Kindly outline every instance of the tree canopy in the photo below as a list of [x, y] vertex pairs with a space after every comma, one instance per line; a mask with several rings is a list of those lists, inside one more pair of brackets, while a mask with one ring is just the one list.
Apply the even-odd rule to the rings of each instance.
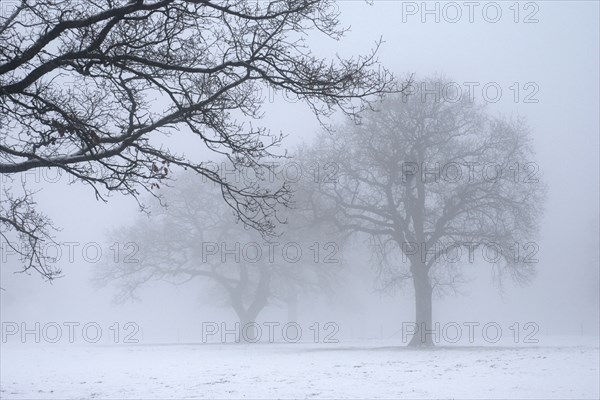
[[[189, 149], [205, 149], [227, 156], [236, 168], [260, 168], [262, 159], [272, 157], [281, 137], [251, 122], [262, 117], [263, 89], [292, 93], [305, 103], [323, 123], [336, 109], [354, 117], [380, 95], [397, 90], [393, 76], [376, 61], [377, 41], [372, 53], [347, 59], [315, 57], [305, 40], [310, 32], [340, 40], [344, 34], [334, 0], [273, 0], [269, 1], [207, 0], [85, 0], [23, 0], [0, 16], [0, 173], [12, 179], [18, 174], [37, 168], [54, 168], [93, 188], [97, 197], [104, 199], [107, 192], [120, 192], [137, 197], [141, 190], [152, 192], [178, 168], [190, 169], [220, 185], [224, 200], [233, 207], [243, 222], [264, 233], [274, 228], [272, 199], [284, 199], [289, 193], [285, 186], [272, 191], [255, 185], [240, 187], [207, 168], [207, 160], [190, 157], [170, 146], [175, 137], [184, 136]], [[28, 246], [18, 248], [27, 261], [24, 270], [34, 269], [50, 280], [61, 273], [47, 264], [35, 247], [53, 237], [53, 224], [36, 210], [32, 189], [5, 185], [0, 211], [3, 238], [8, 241], [7, 231], [15, 231]]]
[[[484, 108], [465, 96], [456, 102], [455, 96], [441, 96], [423, 92], [388, 97], [378, 112], [366, 113], [360, 125], [350, 122], [336, 130], [334, 134], [322, 133], [313, 147], [305, 150], [307, 159], [334, 162], [339, 168], [337, 181], [313, 185], [314, 203], [324, 219], [328, 218], [343, 230], [367, 235], [380, 257], [381, 265], [388, 269], [384, 276], [392, 286], [406, 279], [413, 281], [416, 297], [416, 323], [430, 330], [432, 319], [432, 294], [443, 289], [456, 289], [461, 277], [461, 266], [469, 263], [475, 255], [481, 261], [488, 261], [500, 276], [508, 275], [518, 282], [529, 282], [535, 271], [536, 238], [546, 188], [538, 176], [528, 129], [522, 118], [493, 117]], [[425, 85], [430, 90], [442, 90], [447, 82], [441, 78], [415, 82], [416, 87]], [[431, 344], [430, 338], [415, 335], [413, 344]]]

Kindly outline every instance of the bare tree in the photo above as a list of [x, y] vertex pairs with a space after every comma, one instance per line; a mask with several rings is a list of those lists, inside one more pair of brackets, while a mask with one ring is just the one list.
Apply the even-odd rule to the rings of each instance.
[[[174, 136], [184, 136], [189, 148], [203, 148], [226, 155], [237, 168], [259, 168], [262, 158], [270, 156], [282, 138], [249, 123], [262, 116], [263, 89], [293, 93], [309, 107], [322, 122], [337, 109], [353, 117], [380, 94], [396, 90], [392, 75], [380, 68], [375, 56], [379, 42], [370, 54], [350, 59], [325, 60], [314, 56], [304, 41], [311, 30], [338, 40], [344, 35], [333, 0], [274, 0], [268, 1], [230, 0], [102, 0], [98, 2], [73, 0], [23, 0], [6, 15], [0, 15], [0, 173], [12, 179], [16, 174], [43, 167], [55, 168], [76, 180], [90, 185], [101, 200], [111, 190], [138, 197], [140, 189], [152, 192], [178, 167], [190, 169], [219, 184], [226, 202], [234, 208], [243, 222], [262, 232], [269, 232], [275, 224], [270, 200], [285, 198], [289, 193], [286, 187], [271, 192], [257, 186], [239, 187], [215, 174], [202, 160], [192, 159], [171, 146]], [[7, 196], [0, 211], [3, 238], [8, 230], [16, 230], [33, 241], [44, 241], [53, 228], [47, 225], [44, 235], [31, 228], [41, 221], [26, 193], [22, 196]], [[37, 254], [28, 254], [35, 263], [25, 264], [25, 270], [35, 268], [50, 280], [59, 273], [44, 264]]]
[[[146, 283], [152, 281], [164, 281], [178, 285], [184, 284], [200, 277], [211, 284], [210, 297], [232, 308], [236, 314], [242, 327], [254, 322], [262, 310], [269, 304], [288, 304], [302, 292], [317, 293], [327, 290], [336, 272], [338, 264], [324, 263], [320, 260], [316, 260], [313, 252], [315, 236], [310, 236], [306, 230], [294, 233], [293, 229], [277, 236], [266, 239], [255, 230], [237, 222], [234, 213], [220, 198], [220, 192], [217, 184], [207, 184], [197, 177], [186, 174], [179, 178], [175, 187], [164, 191], [165, 207], [157, 206], [150, 211], [150, 217], [143, 215], [132, 226], [120, 228], [111, 235], [111, 240], [126, 246], [139, 248], [133, 260], [108, 258], [102, 268], [98, 268], [94, 281], [99, 286], [113, 284], [119, 289], [115, 297], [117, 303], [136, 298], [138, 290]], [[249, 325], [247, 338], [253, 340], [254, 329]], [[289, 208], [285, 215], [291, 216]]]
[[414, 94], [391, 97], [385, 101], [379, 112], [368, 113], [360, 125], [350, 123], [340, 128], [334, 135], [322, 134], [312, 150], [306, 150], [306, 157], [335, 163], [340, 167], [337, 182], [320, 184], [313, 202], [324, 218], [331, 217], [340, 229], [367, 234], [380, 257], [381, 265], [392, 265], [385, 277], [390, 285], [412, 279], [415, 293], [417, 334], [413, 335], [410, 345], [434, 345], [426, 330], [432, 330], [432, 295], [446, 289], [455, 290], [461, 282], [460, 266], [474, 258], [490, 261], [499, 278], [507, 274], [518, 282], [525, 283], [533, 276], [534, 268], [532, 253], [536, 251], [535, 239], [546, 187], [539, 180], [527, 128], [521, 118], [513, 119], [494, 118], [486, 114], [484, 108], [465, 96], [459, 99], [452, 91], [453, 86], [440, 78], [413, 83]]

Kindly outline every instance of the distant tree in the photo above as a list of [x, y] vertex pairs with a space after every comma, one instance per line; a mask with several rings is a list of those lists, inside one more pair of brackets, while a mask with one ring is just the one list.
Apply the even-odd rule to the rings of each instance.
[[[91, 185], [98, 199], [113, 191], [138, 196], [140, 190], [154, 192], [176, 167], [190, 169], [220, 185], [224, 200], [234, 208], [241, 221], [262, 232], [269, 232], [275, 224], [270, 200], [288, 197], [287, 187], [269, 191], [257, 186], [239, 187], [216, 174], [200, 159], [190, 158], [173, 146], [172, 136], [186, 137], [188, 149], [207, 149], [227, 156], [236, 168], [260, 168], [262, 158], [273, 156], [273, 149], [282, 139], [248, 122], [262, 117], [263, 89], [295, 94], [322, 121], [337, 109], [353, 117], [379, 95], [396, 90], [392, 75], [380, 68], [375, 56], [379, 42], [370, 54], [356, 58], [328, 60], [314, 56], [304, 41], [311, 30], [339, 40], [344, 34], [334, 0], [100, 0], [22, 0], [0, 10], [0, 172], [5, 178], [40, 168], [54, 168], [77, 181]], [[7, 232], [16, 230], [24, 242], [38, 244], [19, 248], [28, 261], [23, 270], [34, 269], [50, 280], [61, 273], [46, 262], [38, 250], [40, 242], [51, 239], [55, 227], [35, 209], [30, 188], [17, 195], [7, 184], [0, 203], [1, 236], [8, 241]]]
[[[146, 283], [152, 281], [165, 281], [179, 286], [198, 277], [211, 284], [210, 297], [231, 307], [236, 314], [242, 327], [255, 321], [263, 309], [270, 304], [292, 306], [298, 295], [305, 293], [321, 293], [329, 290], [339, 265], [334, 258], [331, 262], [323, 262], [325, 257], [316, 258], [319, 233], [310, 234], [306, 227], [301, 227], [293, 222], [293, 208], [285, 212], [289, 225], [283, 233], [275, 237], [265, 238], [256, 231], [236, 221], [235, 214], [220, 198], [220, 191], [217, 185], [203, 183], [200, 178], [184, 174], [178, 179], [175, 187], [164, 191], [165, 208], [157, 205], [150, 209], [150, 216], [141, 216], [133, 225], [118, 229], [110, 236], [110, 240], [140, 249], [135, 253], [135, 262], [109, 257], [104, 265], [96, 271], [95, 282], [98, 286], [114, 285], [119, 289], [114, 299], [119, 302], [137, 298], [139, 289]], [[248, 328], [248, 336], [253, 336], [254, 329]]]
[[468, 263], [471, 256], [493, 260], [494, 271], [501, 277], [508, 274], [518, 282], [525, 283], [533, 276], [536, 245], [530, 242], [535, 240], [546, 187], [539, 181], [528, 131], [522, 119], [495, 118], [487, 115], [483, 107], [465, 97], [459, 99], [446, 80], [432, 79], [413, 83], [413, 94], [393, 96], [386, 100], [378, 112], [367, 113], [360, 124], [349, 123], [337, 129], [335, 134], [322, 133], [312, 148], [305, 150], [305, 158], [336, 163], [340, 174], [334, 183], [322, 183], [315, 188], [313, 202], [323, 218], [331, 218], [341, 230], [368, 235], [385, 273], [381, 276], [392, 286], [406, 280], [412, 280], [415, 294], [415, 322], [419, 332], [412, 337], [410, 346], [433, 345], [431, 335], [425, 335], [425, 330], [433, 329], [432, 294], [456, 289], [461, 281], [461, 265]]

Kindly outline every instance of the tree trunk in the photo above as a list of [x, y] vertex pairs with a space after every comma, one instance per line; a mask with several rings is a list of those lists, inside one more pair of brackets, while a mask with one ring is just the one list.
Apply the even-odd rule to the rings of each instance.
[[240, 342], [245, 343], [257, 343], [261, 338], [257, 336], [258, 334], [255, 323], [257, 318], [257, 315], [252, 316], [247, 313], [245, 315], [239, 316], [240, 324]]
[[434, 346], [433, 337], [436, 334], [433, 329], [432, 316], [432, 288], [428, 278], [428, 274], [423, 264], [418, 266], [422, 268], [416, 268], [413, 272], [413, 281], [415, 292], [415, 318], [416, 332], [408, 344], [409, 347], [417, 347]]
[[245, 291], [249, 289], [245, 286], [248, 284], [246, 269], [241, 268], [241, 275], [240, 284], [238, 288], [230, 293], [232, 305], [240, 321], [240, 342], [245, 343], [255, 343], [261, 340], [262, 332], [262, 328], [256, 325], [256, 321], [259, 314], [266, 306], [270, 295], [270, 280], [271, 276], [269, 271], [265, 269], [261, 269], [258, 283], [253, 295], [253, 302], [245, 308], [243, 299]]

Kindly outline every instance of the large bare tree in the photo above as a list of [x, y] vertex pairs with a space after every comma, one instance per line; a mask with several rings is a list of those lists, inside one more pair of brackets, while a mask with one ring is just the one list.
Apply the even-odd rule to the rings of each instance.
[[433, 345], [431, 336], [432, 324], [432, 294], [448, 289], [455, 290], [461, 282], [461, 265], [471, 262], [490, 261], [495, 272], [503, 276], [508, 274], [518, 282], [527, 282], [533, 275], [536, 249], [535, 240], [545, 191], [534, 162], [531, 139], [522, 118], [510, 119], [492, 117], [472, 99], [453, 92], [453, 84], [441, 79], [431, 79], [413, 83], [413, 94], [389, 97], [378, 112], [367, 113], [361, 125], [350, 123], [339, 128], [335, 134], [322, 134], [312, 149], [305, 150], [304, 157], [337, 163], [340, 175], [335, 183], [321, 183], [314, 193], [313, 204], [322, 212], [322, 218], [332, 218], [342, 230], [367, 234], [387, 272], [384, 277], [390, 285], [412, 279], [415, 295], [415, 320], [417, 332], [408, 345]]
[[[257, 186], [239, 187], [216, 174], [200, 159], [191, 158], [171, 146], [174, 136], [185, 138], [187, 149], [205, 149], [226, 155], [236, 167], [259, 168], [262, 158], [271, 156], [281, 138], [250, 123], [260, 117], [266, 90], [293, 93], [309, 107], [322, 122], [337, 109], [354, 117], [380, 94], [396, 90], [392, 75], [380, 67], [375, 55], [379, 42], [370, 54], [349, 59], [324, 59], [314, 56], [305, 41], [310, 31], [339, 40], [344, 34], [334, 0], [98, 0], [21, 0], [12, 8], [3, 6], [0, 15], [0, 170], [4, 182], [17, 174], [44, 167], [54, 168], [94, 189], [96, 196], [102, 199], [110, 190], [137, 196], [140, 190], [154, 191], [178, 167], [190, 169], [221, 185], [224, 200], [234, 208], [243, 222], [264, 233], [274, 228], [272, 200], [285, 198], [289, 191], [283, 187], [271, 192]], [[60, 272], [47, 264], [36, 250], [40, 241], [51, 239], [53, 228], [46, 217], [36, 212], [31, 190], [25, 187], [20, 194], [8, 185], [3, 189], [0, 213], [2, 236], [8, 242], [7, 231], [16, 231], [30, 246], [18, 247], [28, 261], [23, 269], [37, 269], [45, 278], [54, 278]]]
[[[286, 208], [286, 229], [274, 237], [265, 238], [256, 230], [236, 221], [234, 213], [220, 198], [220, 191], [217, 184], [203, 183], [201, 179], [188, 173], [180, 175], [174, 188], [163, 189], [166, 206], [161, 208], [157, 202], [148, 215], [142, 214], [134, 224], [115, 230], [109, 240], [138, 249], [133, 259], [126, 260], [109, 256], [101, 267], [96, 270], [95, 283], [101, 286], [113, 285], [118, 289], [114, 300], [120, 302], [137, 298], [139, 290], [148, 282], [163, 281], [178, 285], [199, 279], [209, 284], [208, 296], [233, 309], [242, 327], [255, 322], [262, 310], [270, 304], [295, 306], [296, 297], [302, 292], [315, 294], [329, 291], [340, 266], [337, 243], [323, 240], [319, 232], [299, 223], [293, 208]], [[253, 328], [248, 326], [248, 339], [253, 339]], [[273, 186], [275, 181], [266, 181], [263, 186]]]

